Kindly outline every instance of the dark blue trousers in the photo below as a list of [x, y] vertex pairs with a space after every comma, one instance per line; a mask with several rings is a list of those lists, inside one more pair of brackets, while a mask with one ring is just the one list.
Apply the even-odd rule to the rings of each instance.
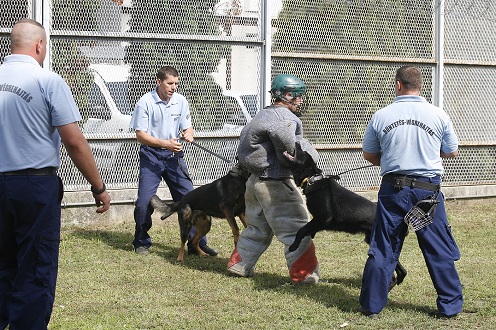
[[[363, 309], [375, 313], [380, 313], [387, 303], [388, 293], [388, 287], [401, 252], [404, 240], [408, 232], [408, 228], [404, 221], [404, 215], [418, 202], [434, 192], [417, 188], [404, 187], [400, 190], [396, 189], [393, 182], [383, 181], [379, 190], [376, 216], [372, 231], [371, 242], [367, 261], [364, 269], [360, 299], [360, 303]], [[462, 286], [453, 261], [460, 259], [460, 253], [452, 234], [445, 210], [444, 198], [440, 192], [438, 199], [440, 201], [433, 216], [433, 223], [421, 229], [415, 233], [437, 295], [437, 305], [438, 311], [446, 315], [453, 315], [461, 312], [463, 303]], [[440, 183], [440, 177], [433, 178], [417, 178], [418, 180], [436, 183]]]
[[63, 192], [63, 188], [59, 177], [55, 175], [49, 176], [16, 175], [10, 176], [0, 174], [0, 329], [4, 329], [9, 324], [10, 330], [25, 329], [46, 329], [49, 322], [54, 301], [58, 264], [61, 217], [61, 208], [60, 204]]
[[[135, 207], [134, 213], [134, 217], [136, 225], [133, 243], [135, 248], [140, 246], [151, 247], [152, 241], [148, 233], [152, 225], [152, 217], [153, 209], [149, 204], [152, 197], [156, 193], [161, 180], [164, 179], [170, 191], [174, 201], [178, 201], [185, 195], [193, 189], [193, 185], [189, 176], [188, 170], [183, 158], [184, 153], [182, 152], [175, 154], [168, 150], [146, 146], [141, 146], [139, 152], [140, 162], [139, 181], [138, 196]], [[199, 247], [207, 245], [206, 235], [200, 239]], [[190, 241], [196, 231], [194, 226], [190, 233]], [[188, 241], [188, 248], [190, 244]]]

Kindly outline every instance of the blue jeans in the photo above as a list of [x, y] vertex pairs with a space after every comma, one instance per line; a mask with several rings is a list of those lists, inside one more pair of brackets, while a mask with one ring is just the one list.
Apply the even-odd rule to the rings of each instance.
[[[407, 212], [419, 201], [432, 194], [431, 191], [406, 186], [399, 190], [394, 187], [394, 182], [383, 181], [378, 196], [377, 212], [372, 231], [369, 256], [364, 269], [360, 299], [360, 303], [363, 309], [375, 313], [380, 313], [387, 303], [388, 287], [401, 252], [404, 240], [408, 232], [408, 228], [403, 219]], [[447, 315], [453, 315], [461, 312], [463, 302], [462, 287], [454, 262], [460, 258], [460, 252], [452, 235], [450, 226], [448, 222], [442, 192], [438, 196], [439, 203], [433, 215], [433, 223], [415, 232], [419, 246], [422, 252], [431, 278], [438, 295], [437, 302], [438, 311]], [[437, 184], [441, 181], [439, 177], [429, 178], [417, 177], [418, 180]]]
[[[193, 189], [193, 185], [189, 176], [188, 170], [183, 157], [184, 153], [182, 151], [176, 154], [166, 149], [154, 148], [147, 146], [141, 146], [139, 151], [140, 163], [139, 180], [138, 197], [135, 205], [134, 216], [136, 225], [133, 243], [135, 248], [142, 246], [147, 247], [151, 247], [152, 241], [148, 233], [152, 225], [152, 217], [153, 209], [149, 204], [152, 197], [156, 193], [162, 178], [165, 180], [174, 201], [179, 201], [185, 195]], [[200, 239], [199, 247], [207, 245], [206, 235]], [[188, 249], [189, 248], [191, 239], [196, 231], [194, 226], [189, 235]]]
[[10, 323], [10, 329], [46, 329], [50, 319], [54, 300], [58, 267], [61, 219], [61, 201], [63, 193], [62, 182], [57, 175], [44, 176], [22, 175], [6, 175], [0, 174], [0, 329], [4, 329]]

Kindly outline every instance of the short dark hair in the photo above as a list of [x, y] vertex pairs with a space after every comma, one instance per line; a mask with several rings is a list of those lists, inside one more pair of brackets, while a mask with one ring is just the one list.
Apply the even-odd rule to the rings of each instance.
[[165, 66], [161, 68], [160, 68], [157, 73], [156, 75], [158, 79], [163, 80], [167, 77], [166, 76], [178, 77], [179, 76], [178, 72], [174, 67], [170, 66]]
[[422, 87], [422, 76], [421, 72], [417, 67], [411, 66], [402, 66], [396, 71], [395, 81], [400, 81], [403, 86], [406, 90], [415, 90], [419, 91]]

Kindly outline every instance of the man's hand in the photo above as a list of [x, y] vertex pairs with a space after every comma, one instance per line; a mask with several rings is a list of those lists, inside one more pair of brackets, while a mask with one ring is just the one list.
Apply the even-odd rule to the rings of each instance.
[[102, 193], [97, 195], [93, 194], [94, 200], [95, 198], [95, 203], [97, 207], [96, 211], [97, 213], [101, 213], [105, 212], [110, 208], [110, 204], [111, 198], [107, 191], [105, 191]]
[[172, 138], [168, 140], [164, 140], [165, 144], [165, 148], [173, 152], [180, 152], [183, 148], [182, 144], [180, 143], [180, 139], [178, 138]]
[[181, 133], [181, 139], [184, 139], [185, 141], [190, 143], [194, 141], [193, 132], [193, 130], [186, 130]]

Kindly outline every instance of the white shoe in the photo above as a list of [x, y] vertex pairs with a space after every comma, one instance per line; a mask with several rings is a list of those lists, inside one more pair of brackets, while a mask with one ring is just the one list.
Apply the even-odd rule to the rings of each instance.
[[316, 285], [319, 283], [320, 279], [319, 274], [316, 272], [314, 272], [302, 281], [298, 282], [292, 282], [293, 285]]
[[246, 272], [244, 268], [238, 263], [237, 263], [228, 268], [227, 269], [228, 272], [237, 276], [242, 277], [253, 277], [253, 272]]

